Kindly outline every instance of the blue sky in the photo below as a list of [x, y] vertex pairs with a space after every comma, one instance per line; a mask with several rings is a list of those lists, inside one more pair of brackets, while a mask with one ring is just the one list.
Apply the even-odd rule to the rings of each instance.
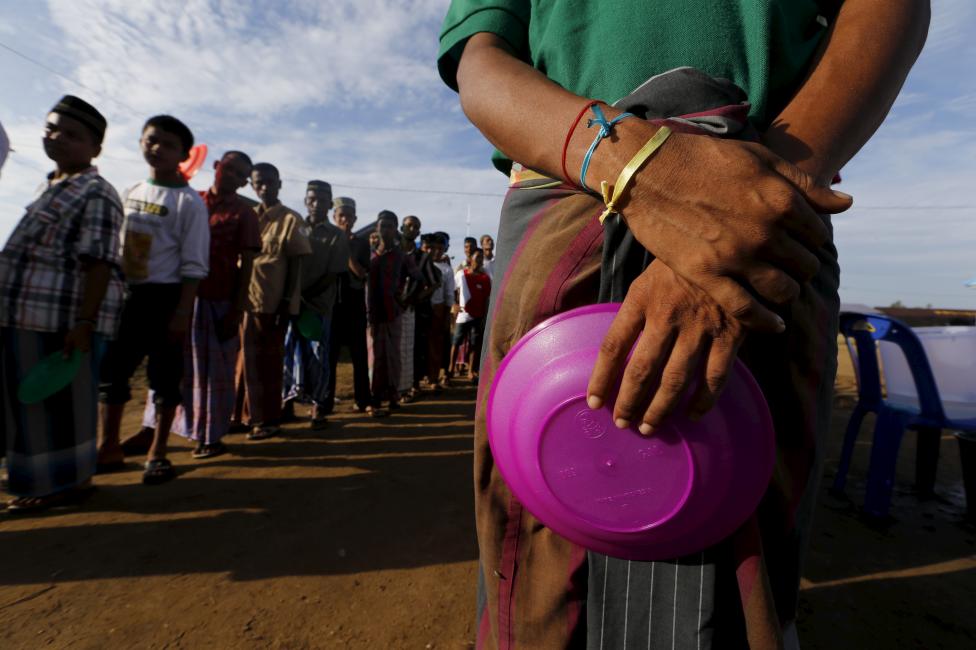
[[[305, 181], [317, 177], [332, 182], [336, 193], [356, 197], [361, 218], [370, 218], [382, 209], [421, 216], [425, 230], [448, 230], [458, 247], [460, 236], [495, 232], [506, 180], [489, 166], [490, 147], [462, 115], [455, 94], [441, 84], [435, 66], [437, 32], [448, 0], [293, 0], [273, 2], [246, 0], [0, 0], [0, 117], [15, 150], [0, 174], [0, 240], [5, 239], [50, 165], [39, 145], [44, 114], [62, 93], [71, 92], [90, 100], [104, 112], [110, 123], [104, 154], [97, 162], [104, 175], [121, 190], [147, 173], [137, 146], [141, 124], [152, 113], [171, 113], [186, 121], [213, 154], [236, 148], [277, 165], [284, 175], [283, 201], [300, 210]], [[972, 0], [933, 0], [933, 22], [926, 47], [885, 125], [844, 172], [843, 190], [855, 196], [855, 207], [833, 222], [843, 270], [841, 294], [845, 301], [885, 306], [898, 299], [908, 305], [976, 308], [976, 291], [961, 284], [976, 274], [976, 145], [976, 3]], [[211, 160], [191, 184], [202, 189], [209, 184]]]

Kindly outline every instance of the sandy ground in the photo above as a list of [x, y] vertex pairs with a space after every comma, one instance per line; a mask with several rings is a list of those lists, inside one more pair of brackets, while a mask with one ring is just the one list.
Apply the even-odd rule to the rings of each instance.
[[[84, 505], [31, 518], [0, 517], [0, 648], [472, 648], [476, 546], [472, 528], [471, 439], [474, 391], [461, 383], [439, 397], [409, 405], [387, 420], [372, 420], [347, 411], [334, 416], [327, 431], [312, 432], [304, 422], [289, 426], [281, 438], [247, 444], [240, 435], [228, 437], [231, 454], [205, 461], [192, 461], [188, 445], [177, 439], [173, 459], [181, 471], [178, 480], [162, 487], [142, 487], [136, 458], [125, 472], [97, 478], [97, 490]], [[831, 498], [824, 487], [801, 596], [800, 634], [804, 648], [976, 648], [976, 619], [971, 612], [976, 573], [976, 528], [965, 522], [957, 445], [946, 432], [936, 497], [923, 502], [911, 493], [914, 444], [906, 435], [891, 524], [872, 527], [858, 517], [870, 438], [868, 422], [854, 462], [848, 500]], [[842, 370], [824, 486], [832, 476], [851, 401], [852, 382], [849, 365]], [[127, 415], [127, 429], [138, 429], [136, 409]], [[342, 367], [341, 378], [348, 388], [350, 369]]]

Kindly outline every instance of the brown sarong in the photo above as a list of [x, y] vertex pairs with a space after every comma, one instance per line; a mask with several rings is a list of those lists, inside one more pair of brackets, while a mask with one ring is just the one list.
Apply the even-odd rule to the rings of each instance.
[[282, 413], [282, 398], [284, 342], [288, 321], [276, 314], [264, 314], [247, 311], [243, 314], [241, 326], [241, 349], [236, 371], [236, 385], [237, 397], [234, 421], [246, 422], [252, 426], [279, 424]]

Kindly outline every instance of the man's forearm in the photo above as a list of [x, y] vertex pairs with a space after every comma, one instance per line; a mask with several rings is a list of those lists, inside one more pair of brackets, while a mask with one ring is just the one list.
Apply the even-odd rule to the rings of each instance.
[[930, 9], [928, 0], [847, 0], [843, 5], [822, 46], [807, 78], [788, 105], [773, 122], [763, 139], [767, 146], [825, 184], [857, 153], [878, 128], [890, 109], [925, 41], [929, 25]]
[[[562, 179], [561, 153], [567, 131], [587, 99], [569, 92], [512, 54], [504, 40], [490, 33], [479, 33], [471, 37], [465, 47], [458, 69], [457, 77], [462, 107], [466, 115], [494, 146], [513, 159], [534, 170]], [[618, 124], [611, 140], [621, 146], [604, 147], [600, 155], [592, 158], [588, 179], [614, 179], [621, 168], [657, 128], [639, 120], [626, 120]], [[580, 164], [594, 134], [585, 128], [578, 128], [574, 132], [569, 144], [566, 158], [571, 177], [564, 180], [577, 183]], [[619, 109], [604, 105], [605, 116], [611, 118], [621, 113]]]

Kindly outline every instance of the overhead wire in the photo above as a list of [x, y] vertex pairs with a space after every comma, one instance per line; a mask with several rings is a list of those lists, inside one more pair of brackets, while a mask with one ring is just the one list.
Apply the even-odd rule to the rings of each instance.
[[[498, 198], [503, 198], [507, 194], [498, 192], [485, 192], [423, 188], [411, 188], [372, 186], [332, 182], [334, 186], [360, 190], [460, 196]], [[107, 99], [127, 109], [133, 116], [141, 114], [135, 108], [103, 92], [99, 91], [20, 51], [1, 41], [1, 48], [62, 79]], [[856, 210], [928, 210], [951, 211], [976, 209], [976, 204], [964, 205], [855, 205]], [[115, 157], [104, 154], [101, 158], [123, 162], [143, 162], [134, 158]], [[291, 177], [282, 177], [283, 181], [302, 183], [307, 181]], [[20, 147], [34, 148], [34, 145], [21, 145]], [[186, 2], [182, 8], [185, 12]]]
[[78, 86], [107, 99], [129, 110], [134, 114], [138, 113], [133, 107], [112, 96], [97, 90], [81, 82], [66, 75], [36, 59], [0, 41], [0, 49], [3, 49], [62, 79]]

